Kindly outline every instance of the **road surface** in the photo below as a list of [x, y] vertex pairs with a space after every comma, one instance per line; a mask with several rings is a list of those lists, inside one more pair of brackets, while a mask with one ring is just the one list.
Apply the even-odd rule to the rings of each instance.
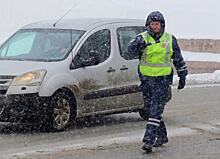
[[169, 138], [170, 140], [168, 144], [160, 148], [154, 149], [153, 153], [149, 155], [145, 154], [140, 148], [142, 144], [142, 139], [146, 122], [141, 119], [137, 113], [127, 113], [102, 117], [94, 117], [83, 121], [79, 121], [76, 125], [63, 132], [53, 133], [44, 133], [33, 130], [29, 130], [17, 127], [20, 125], [1, 125], [0, 138], [0, 159], [44, 159], [48, 158], [53, 159], [70, 159], [75, 158], [82, 159], [86, 158], [93, 159], [118, 159], [135, 159], [139, 158], [170, 159], [174, 159], [178, 158], [183, 159], [197, 158], [206, 159], [220, 159], [220, 84], [214, 85], [189, 86], [182, 91], [177, 92], [176, 88], [173, 88], [173, 98], [166, 107], [164, 115], [164, 119], [167, 125]]

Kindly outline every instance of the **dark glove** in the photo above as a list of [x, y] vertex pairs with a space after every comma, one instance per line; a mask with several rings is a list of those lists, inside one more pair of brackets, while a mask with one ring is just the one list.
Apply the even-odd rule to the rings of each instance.
[[185, 79], [187, 78], [180, 77], [178, 86], [178, 90], [183, 89], [185, 87], [186, 81]]

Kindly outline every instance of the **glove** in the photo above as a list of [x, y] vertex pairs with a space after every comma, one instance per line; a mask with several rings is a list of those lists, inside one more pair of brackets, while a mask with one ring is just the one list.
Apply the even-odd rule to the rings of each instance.
[[185, 86], [186, 82], [185, 79], [187, 78], [180, 77], [178, 86], [178, 90], [183, 89]]

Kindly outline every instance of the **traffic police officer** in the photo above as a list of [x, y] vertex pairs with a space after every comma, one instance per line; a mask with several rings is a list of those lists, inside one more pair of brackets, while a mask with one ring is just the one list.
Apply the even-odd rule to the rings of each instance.
[[139, 55], [140, 61], [138, 70], [140, 78], [142, 91], [144, 99], [144, 109], [147, 114], [149, 118], [146, 125], [146, 129], [143, 140], [144, 144], [142, 148], [144, 150], [147, 152], [151, 152], [153, 147], [157, 147], [163, 144], [168, 142], [166, 127], [162, 118], [162, 114], [166, 103], [166, 99], [168, 92], [169, 87], [173, 81], [173, 75], [172, 62], [176, 69], [179, 79], [178, 89], [183, 89], [185, 86], [185, 81], [187, 74], [187, 67], [185, 63], [175, 37], [169, 33], [165, 32], [165, 21], [163, 15], [159, 11], [155, 11], [150, 13], [146, 21], [146, 31], [136, 36], [136, 38], [129, 43], [127, 54], [134, 55]]

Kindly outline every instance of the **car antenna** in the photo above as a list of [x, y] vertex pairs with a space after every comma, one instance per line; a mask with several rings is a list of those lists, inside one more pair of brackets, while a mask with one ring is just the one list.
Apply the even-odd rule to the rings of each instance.
[[60, 21], [70, 12], [71, 12], [71, 11], [74, 7], [73, 5], [66, 13], [53, 24], [53, 27], [56, 27], [56, 24]]

